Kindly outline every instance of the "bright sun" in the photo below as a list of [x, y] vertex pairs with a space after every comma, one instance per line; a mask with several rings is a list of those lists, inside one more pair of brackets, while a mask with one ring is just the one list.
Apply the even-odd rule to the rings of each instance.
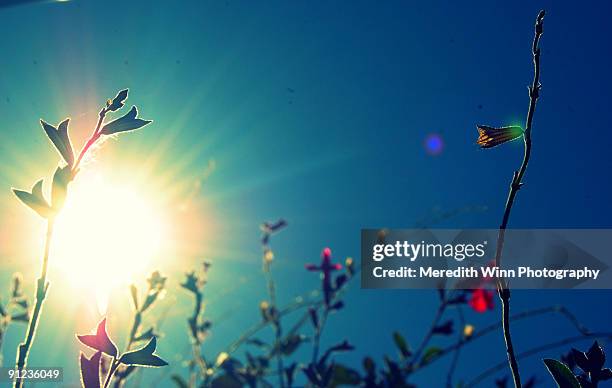
[[116, 187], [99, 176], [80, 176], [71, 187], [68, 201], [57, 219], [53, 244], [51, 265], [61, 272], [68, 282], [78, 288], [95, 289], [98, 305], [101, 312], [106, 310], [107, 300], [112, 289], [133, 281], [135, 276], [149, 271], [152, 260], [159, 251], [164, 240], [165, 232], [159, 214], [140, 192], [129, 188]]

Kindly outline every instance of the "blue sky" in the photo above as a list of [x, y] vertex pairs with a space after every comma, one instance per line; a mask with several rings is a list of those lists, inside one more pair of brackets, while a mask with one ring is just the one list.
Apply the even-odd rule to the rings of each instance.
[[[37, 125], [39, 116], [55, 123], [67, 115], [94, 120], [99, 104], [125, 86], [143, 115], [156, 121], [151, 127], [102, 149], [99, 158], [115, 176], [128, 177], [132, 165], [155, 170], [156, 185], [166, 206], [179, 198], [213, 159], [217, 167], [197, 196], [203, 204], [193, 216], [211, 221], [207, 237], [175, 235], [178, 248], [166, 264], [180, 311], [166, 320], [166, 343], [160, 339], [160, 352], [179, 355], [187, 345], [181, 313], [188, 310], [188, 299], [177, 287], [181, 274], [205, 256], [214, 262], [209, 291], [211, 319], [220, 321], [206, 348], [210, 358], [258, 316], [257, 305], [266, 295], [260, 272], [259, 222], [284, 217], [291, 226], [272, 241], [277, 254], [275, 270], [282, 303], [319, 285], [317, 277], [303, 271], [304, 263], [317, 260], [321, 248], [329, 245], [338, 257], [358, 256], [360, 228], [409, 227], [444, 212], [462, 210], [437, 225], [450, 228], [495, 228], [499, 223], [511, 175], [523, 152], [519, 142], [485, 152], [475, 146], [477, 122], [492, 125], [523, 124], [528, 104], [527, 86], [533, 77], [530, 53], [534, 19], [541, 7], [547, 10], [542, 41], [542, 91], [534, 119], [532, 160], [510, 221], [511, 228], [610, 228], [611, 206], [609, 104], [612, 91], [609, 6], [607, 2], [580, 3], [561, 1], [479, 2], [276, 2], [254, 3], [245, 1], [161, 3], [75, 0], [64, 3], [42, 2], [1, 9], [0, 110], [0, 207], [2, 234], [18, 236], [0, 239], [1, 278], [6, 279], [16, 270], [32, 281], [36, 272], [24, 269], [25, 252], [18, 247], [31, 232], [23, 225], [12, 228], [12, 217], [32, 217], [12, 197], [9, 187], [30, 185], [37, 177], [49, 174], [56, 159]], [[359, 349], [342, 359], [355, 364], [364, 355], [394, 354], [390, 332], [400, 330], [414, 344], [420, 339], [435, 311], [436, 296], [434, 292], [361, 290], [355, 282], [346, 298], [347, 310], [331, 319], [327, 338], [348, 337]], [[524, 291], [513, 294], [514, 311], [563, 302], [594, 329], [605, 329], [610, 323], [609, 292], [546, 292]], [[51, 320], [71, 322], [77, 318], [61, 313], [62, 294], [52, 295], [31, 362], [42, 366], [50, 356], [56, 364], [76, 359], [78, 351], [71, 324], [54, 326]], [[570, 325], [551, 318], [515, 325], [516, 346], [521, 350], [568, 334]], [[504, 360], [501, 332], [472, 347], [462, 357], [457, 376], [469, 378], [491, 360]], [[422, 145], [432, 132], [443, 138], [443, 153], [432, 157]], [[5, 361], [14, 359], [13, 350], [22, 333], [15, 329], [3, 349]], [[525, 373], [547, 377], [536, 357], [523, 361]], [[497, 312], [469, 318], [477, 327], [498, 320]], [[418, 381], [435, 384], [439, 370], [425, 371]], [[59, 346], [54, 356], [44, 352], [43, 344]], [[96, 316], [79, 321], [79, 330], [91, 325]], [[74, 135], [82, 140], [86, 132], [84, 125]], [[128, 305], [116, 301], [116, 311]], [[113, 298], [126, 299], [119, 290]]]

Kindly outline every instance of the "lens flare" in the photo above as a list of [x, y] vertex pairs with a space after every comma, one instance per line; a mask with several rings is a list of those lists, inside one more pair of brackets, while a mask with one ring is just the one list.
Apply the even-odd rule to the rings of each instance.
[[116, 287], [125, 285], [133, 280], [135, 276], [149, 271], [152, 260], [160, 250], [165, 236], [164, 225], [158, 212], [147, 202], [147, 198], [134, 189], [118, 187], [105, 181], [99, 176], [89, 177], [80, 175], [71, 188], [67, 203], [57, 220], [52, 251], [52, 266], [60, 272], [69, 284], [78, 289], [95, 290], [97, 302], [101, 312], [105, 311], [109, 293]]
[[427, 136], [424, 141], [424, 145], [425, 149], [428, 154], [433, 156], [438, 155], [443, 151], [444, 147], [444, 143], [442, 137], [439, 135], [434, 133]]

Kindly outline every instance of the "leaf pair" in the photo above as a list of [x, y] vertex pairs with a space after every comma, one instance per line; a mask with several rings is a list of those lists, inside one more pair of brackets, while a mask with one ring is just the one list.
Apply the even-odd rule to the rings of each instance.
[[60, 155], [71, 168], [73, 166], [75, 158], [73, 148], [68, 135], [68, 126], [70, 119], [67, 118], [56, 127], [48, 123], [41, 119], [40, 122], [45, 132], [50, 140], [56, 148]]
[[100, 383], [99, 373], [101, 353], [103, 353], [111, 357], [120, 364], [131, 366], [158, 367], [168, 365], [168, 363], [153, 353], [156, 351], [156, 337], [153, 336], [145, 346], [139, 349], [127, 352], [120, 356], [117, 347], [109, 336], [106, 330], [106, 319], [104, 319], [98, 324], [96, 334], [77, 335], [78, 340], [85, 345], [97, 351], [89, 360], [82, 353], [80, 358], [81, 370], [81, 376], [85, 388], [98, 388]]
[[30, 192], [25, 191], [16, 189], [13, 189], [14, 194], [27, 206], [44, 218], [52, 218], [54, 213], [50, 205], [45, 198], [43, 194], [43, 179], [41, 179], [35, 183]]
[[567, 365], [559, 361], [552, 359], [543, 359], [544, 363], [555, 381], [560, 387], [585, 388], [596, 387], [598, 382], [612, 379], [612, 370], [604, 367], [606, 357], [604, 351], [596, 340], [586, 353], [575, 349], [571, 349], [571, 356], [576, 365], [586, 373], [576, 376], [572, 370]]
[[133, 130], [138, 129], [152, 122], [152, 120], [144, 120], [137, 117], [138, 112], [136, 106], [132, 106], [131, 110], [125, 115], [110, 122], [102, 127], [101, 134], [106, 135], [112, 135], [117, 133], [129, 131]]
[[71, 181], [73, 177], [70, 165], [62, 167], [57, 167], [53, 177], [51, 192], [51, 205], [46, 199], [43, 193], [43, 179], [39, 179], [29, 192], [17, 189], [13, 189], [14, 194], [27, 206], [29, 207], [42, 217], [47, 219], [52, 218], [61, 210], [66, 200], [68, 185]]

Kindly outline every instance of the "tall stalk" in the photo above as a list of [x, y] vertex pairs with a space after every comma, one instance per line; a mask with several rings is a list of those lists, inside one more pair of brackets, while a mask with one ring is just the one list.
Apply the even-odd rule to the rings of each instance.
[[[23, 343], [19, 345], [16, 365], [19, 377], [26, 366], [30, 348], [34, 339], [39, 318], [47, 292], [49, 284], [46, 280], [50, 247], [52, 239], [54, 226], [54, 217], [47, 220], [47, 229], [42, 264], [40, 276], [37, 281], [35, 304], [32, 315], [29, 321], [26, 337]], [[20, 388], [23, 386], [23, 380], [19, 378], [14, 380], [14, 388]]]
[[[524, 143], [524, 155], [519, 170], [514, 172], [501, 223], [499, 229], [496, 249], [495, 262], [496, 267], [501, 267], [502, 252], [504, 244], [505, 234], [516, 195], [523, 184], [522, 180], [527, 168], [530, 158], [532, 145], [531, 136], [533, 116], [541, 87], [540, 80], [540, 54], [539, 41], [543, 31], [543, 19], [545, 15], [545, 11], [541, 10], [537, 16], [535, 26], [535, 32], [532, 46], [532, 50], [534, 69], [534, 77], [532, 83], [529, 87], [529, 94], [530, 100], [523, 137]], [[517, 359], [514, 348], [510, 331], [510, 290], [505, 279], [498, 279], [497, 284], [498, 293], [502, 304], [502, 324], [508, 359], [515, 387], [521, 388], [521, 379]]]

